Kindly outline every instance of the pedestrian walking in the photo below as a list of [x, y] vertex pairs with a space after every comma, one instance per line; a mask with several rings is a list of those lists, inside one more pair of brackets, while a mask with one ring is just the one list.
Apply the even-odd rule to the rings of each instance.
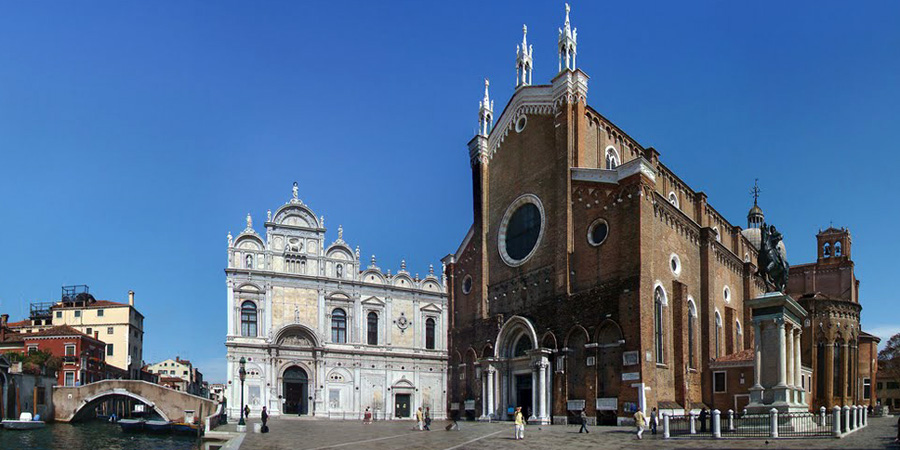
[[580, 416], [581, 426], [579, 430], [579, 433], [586, 432], [584, 433], [589, 433], [589, 431], [587, 427], [587, 416], [585, 410], [586, 409], [582, 409], [580, 413]]
[[426, 407], [424, 417], [424, 429], [428, 431], [430, 431], [430, 425], [432, 420], [431, 418], [430, 411], [430, 407]]
[[249, 419], [250, 410], [249, 405], [245, 405], [244, 413], [244, 417], [245, 419]]
[[514, 415], [515, 425], [515, 440], [524, 439], [524, 428], [525, 420], [520, 406], [516, 406]]
[[657, 410], [654, 406], [651, 411], [650, 418], [650, 423], [651, 433], [654, 435], [658, 434], [657, 433], [658, 421], [658, 415]]
[[267, 433], [269, 430], [267, 426], [267, 422], [269, 415], [266, 408], [265, 405], [262, 409], [261, 414], [262, 427], [261, 428], [261, 433]]
[[366, 424], [371, 424], [372, 422], [372, 412], [371, 412], [369, 407], [366, 407], [366, 409], [364, 413], [364, 418], [363, 423]]
[[418, 430], [421, 431], [424, 429], [424, 425], [423, 420], [424, 419], [422, 409], [423, 408], [419, 407], [416, 412], [416, 416], [417, 426]]
[[643, 433], [646, 420], [645, 416], [641, 410], [639, 410], [634, 414], [634, 418], [636, 427], [636, 436], [638, 440], [642, 439], [642, 433]]
[[454, 430], [458, 431], [460, 430], [458, 422], [458, 417], [459, 415], [457, 410], [452, 410], [450, 415], [451, 423], [446, 427], [446, 431]]
[[706, 408], [707, 407], [703, 407], [699, 415], [699, 418], [701, 426], [700, 431], [701, 433], [706, 432], [707, 428], [707, 425], [706, 425], [709, 414]]

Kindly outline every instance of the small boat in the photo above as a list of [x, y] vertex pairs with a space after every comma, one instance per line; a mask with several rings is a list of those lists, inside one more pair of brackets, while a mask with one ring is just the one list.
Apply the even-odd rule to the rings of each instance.
[[27, 412], [24, 412], [20, 414], [19, 420], [4, 420], [0, 423], [4, 428], [12, 430], [27, 430], [41, 428], [46, 425], [44, 421], [41, 421], [39, 416], [33, 417], [31, 413]]
[[171, 429], [174, 433], [181, 434], [196, 435], [200, 428], [199, 424], [194, 423], [180, 422], [172, 423]]
[[173, 426], [168, 421], [160, 420], [147, 420], [144, 424], [144, 429], [147, 431], [157, 433], [169, 432]]
[[143, 430], [146, 421], [143, 419], [121, 419], [117, 422], [121, 427], [123, 432], [134, 432]]

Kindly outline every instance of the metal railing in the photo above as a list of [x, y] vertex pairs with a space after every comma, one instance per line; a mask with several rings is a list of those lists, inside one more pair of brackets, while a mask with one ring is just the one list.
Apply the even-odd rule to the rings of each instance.
[[808, 413], [788, 413], [778, 415], [778, 437], [815, 437], [820, 436], [825, 437], [832, 436], [832, 416], [827, 414], [823, 415]]
[[780, 413], [773, 409], [767, 414], [738, 414], [731, 411], [722, 412], [714, 410], [701, 421], [699, 414], [673, 415], [664, 414], [661, 422], [664, 438], [679, 437], [746, 438], [793, 438], [838, 437], [865, 427], [868, 421], [867, 408], [860, 406], [846, 406], [842, 408], [835, 407], [831, 412], [821, 407], [818, 414], [808, 412]]

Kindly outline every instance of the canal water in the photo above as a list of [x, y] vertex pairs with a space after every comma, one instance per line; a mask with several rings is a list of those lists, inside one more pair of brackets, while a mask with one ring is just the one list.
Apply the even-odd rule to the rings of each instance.
[[52, 423], [41, 429], [31, 430], [12, 430], [0, 429], [0, 450], [197, 450], [198, 446], [196, 437], [162, 434], [157, 435], [142, 433], [124, 433], [118, 425], [99, 421], [91, 421], [74, 424], [62, 423]]

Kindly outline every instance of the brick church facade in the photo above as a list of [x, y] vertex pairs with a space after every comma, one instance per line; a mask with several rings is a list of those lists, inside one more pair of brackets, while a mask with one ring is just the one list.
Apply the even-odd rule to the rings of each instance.
[[566, 423], [583, 408], [592, 422], [622, 424], [638, 409], [648, 411], [653, 407], [676, 412], [707, 407], [733, 409], [733, 397], [716, 395], [711, 363], [753, 347], [752, 322], [745, 302], [765, 292], [763, 281], [754, 274], [762, 212], [755, 204], [745, 230], [725, 219], [709, 202], [706, 194], [691, 187], [663, 163], [659, 150], [641, 145], [588, 104], [588, 75], [575, 66], [577, 31], [571, 29], [567, 5], [565, 24], [559, 33], [559, 72], [548, 85], [531, 85], [532, 51], [524, 36], [518, 48], [516, 90], [495, 121], [487, 80], [480, 108], [480, 130], [469, 143], [473, 192], [473, 223], [457, 251], [445, 258], [450, 314], [449, 334], [450, 354], [448, 401], [451, 412], [470, 418], [507, 419], [513, 406], [523, 406], [531, 423]]

